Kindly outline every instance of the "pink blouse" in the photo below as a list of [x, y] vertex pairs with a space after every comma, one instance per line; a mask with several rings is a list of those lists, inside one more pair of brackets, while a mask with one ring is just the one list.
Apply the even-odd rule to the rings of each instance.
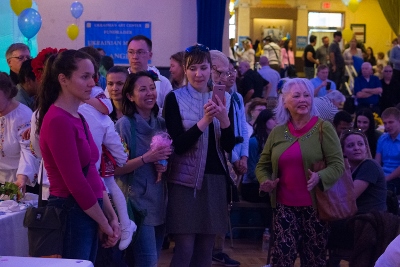
[[[282, 58], [281, 63], [281, 67], [284, 68], [285, 68], [285, 64], [286, 66], [291, 65], [295, 65], [295, 60], [293, 51], [291, 50], [286, 51], [286, 49], [285, 48], [281, 48], [281, 56]], [[290, 61], [290, 65], [289, 63]]]

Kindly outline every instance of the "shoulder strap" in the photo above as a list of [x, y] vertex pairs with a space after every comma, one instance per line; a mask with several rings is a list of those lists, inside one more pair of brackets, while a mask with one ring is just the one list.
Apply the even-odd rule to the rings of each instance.
[[324, 121], [322, 120], [319, 126], [319, 140], [322, 153], [323, 157], [323, 161], [326, 162], [326, 159], [322, 144], [323, 142], [323, 133], [322, 129], [323, 123]]
[[276, 57], [279, 65], [280, 61], [280, 60], [277, 54], [275, 49], [274, 49], [272, 45], [270, 45], [270, 46], [273, 50], [276, 56]]
[[[87, 141], [89, 142], [89, 138], [88, 131], [86, 124], [86, 121], [84, 117], [79, 113], [78, 113], [81, 119], [85, 133]], [[84, 167], [82, 169], [84, 175], [86, 178], [87, 175], [90, 163], [88, 164]]]
[[[132, 159], [136, 157], [136, 127], [135, 122], [133, 118], [127, 116], [129, 120], [130, 124], [131, 138], [130, 137], [131, 141], [129, 147], [129, 159]], [[131, 172], [128, 176], [128, 185], [130, 186], [134, 177], [133, 178], [134, 172]]]
[[42, 207], [43, 206], [42, 193], [42, 189], [43, 177], [43, 173], [44, 167], [43, 169], [44, 162], [45, 161], [41, 160], [41, 175], [39, 183], [39, 192], [38, 207]]

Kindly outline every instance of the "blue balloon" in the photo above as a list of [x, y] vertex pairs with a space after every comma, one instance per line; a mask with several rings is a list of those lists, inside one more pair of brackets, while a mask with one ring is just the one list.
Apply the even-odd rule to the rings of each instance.
[[72, 16], [76, 18], [77, 19], [82, 15], [83, 11], [83, 6], [80, 2], [76, 1], [71, 4], [71, 12]]
[[27, 38], [30, 39], [36, 35], [40, 29], [42, 24], [42, 20], [41, 16], [37, 10], [30, 8], [23, 10], [18, 17], [18, 26], [23, 35]]

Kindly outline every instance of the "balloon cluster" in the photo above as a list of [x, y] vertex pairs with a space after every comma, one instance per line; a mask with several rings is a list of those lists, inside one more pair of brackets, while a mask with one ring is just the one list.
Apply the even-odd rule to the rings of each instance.
[[[80, 2], [76, 1], [71, 4], [71, 8], [70, 8], [72, 16], [76, 19], [78, 19], [82, 14], [84, 9], [82, 4]], [[77, 25], [73, 23], [67, 27], [66, 32], [68, 36], [71, 40], [75, 40], [78, 37], [79, 33], [79, 29]]]
[[36, 10], [32, 8], [32, 0], [10, 0], [10, 4], [13, 11], [18, 17], [18, 26], [21, 32], [26, 38], [30, 39], [36, 35], [40, 29], [42, 24], [42, 19], [40, 13]]

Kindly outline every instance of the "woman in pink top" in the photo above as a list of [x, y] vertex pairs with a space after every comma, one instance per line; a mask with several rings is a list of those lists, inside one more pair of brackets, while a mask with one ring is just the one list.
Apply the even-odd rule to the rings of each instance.
[[[284, 84], [275, 112], [278, 125], [273, 129], [268, 138], [256, 168], [256, 176], [260, 183], [260, 191], [270, 192], [271, 206], [276, 209], [273, 222], [274, 240], [272, 252], [272, 266], [293, 266], [299, 252], [302, 266], [326, 266], [326, 246], [328, 235], [327, 223], [319, 220], [316, 208], [315, 189], [316, 185], [323, 190], [329, 189], [343, 173], [344, 166], [342, 153], [338, 137], [333, 127], [329, 122], [325, 122], [317, 117], [318, 113], [313, 103], [313, 86], [308, 79], [295, 78], [289, 80]], [[312, 172], [312, 164], [322, 159], [321, 144], [326, 155], [327, 168], [316, 172]], [[322, 124], [322, 145], [319, 140], [320, 125]]]
[[290, 78], [294, 77], [295, 73], [288, 73], [288, 67], [293, 64], [293, 70], [294, 68], [295, 62], [295, 58], [294, 56], [292, 40], [285, 40], [285, 41], [282, 48], [281, 49], [281, 76], [282, 78], [286, 77], [290, 77]]
[[99, 157], [99, 152], [93, 140], [87, 124], [77, 111], [81, 102], [89, 99], [92, 88], [95, 84], [93, 77], [96, 74], [92, 58], [86, 53], [74, 50], [67, 50], [60, 53], [51, 55], [46, 62], [38, 97], [39, 105], [38, 110], [37, 131], [40, 137], [40, 147], [50, 183], [50, 194], [48, 205], [63, 208], [66, 215], [66, 228], [64, 237], [63, 258], [82, 259], [94, 262], [97, 250], [98, 236], [102, 237], [102, 242], [104, 247], [114, 246], [120, 237], [120, 230], [117, 217], [112, 207], [95, 165]]

